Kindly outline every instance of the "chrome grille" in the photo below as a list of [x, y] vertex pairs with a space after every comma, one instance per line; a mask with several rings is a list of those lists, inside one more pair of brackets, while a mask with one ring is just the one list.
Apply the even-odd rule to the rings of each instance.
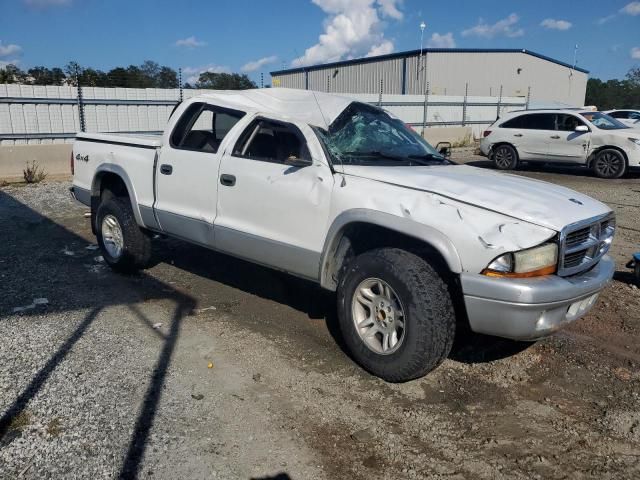
[[570, 225], [561, 231], [560, 240], [560, 249], [558, 274], [562, 276], [574, 275], [590, 268], [598, 262], [609, 250], [615, 231], [615, 218], [612, 213], [602, 216], [593, 218]]

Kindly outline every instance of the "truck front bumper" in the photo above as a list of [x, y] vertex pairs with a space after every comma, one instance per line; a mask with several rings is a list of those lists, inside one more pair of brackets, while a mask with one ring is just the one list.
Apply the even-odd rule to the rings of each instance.
[[615, 264], [611, 256], [605, 256], [589, 271], [569, 277], [550, 276], [526, 279], [502, 279], [476, 274], [461, 274], [461, 280], [464, 300], [471, 329], [475, 332], [518, 340], [533, 340], [550, 335], [567, 324], [584, 316], [594, 305], [600, 292], [612, 279], [615, 269]]

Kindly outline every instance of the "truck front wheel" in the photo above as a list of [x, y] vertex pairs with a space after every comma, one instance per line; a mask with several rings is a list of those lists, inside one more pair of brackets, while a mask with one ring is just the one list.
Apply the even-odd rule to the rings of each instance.
[[423, 258], [404, 250], [393, 248], [380, 248], [363, 253], [353, 260], [342, 277], [338, 291], [338, 312], [341, 330], [346, 344], [355, 361], [372, 374], [391, 382], [401, 382], [420, 377], [437, 367], [449, 355], [455, 335], [455, 316], [448, 288], [436, 271]]
[[151, 238], [141, 229], [136, 222], [128, 199], [120, 197], [111, 197], [103, 199], [97, 211], [96, 220], [98, 242], [105, 260], [113, 270], [124, 273], [130, 273], [144, 268], [148, 265], [151, 255]]

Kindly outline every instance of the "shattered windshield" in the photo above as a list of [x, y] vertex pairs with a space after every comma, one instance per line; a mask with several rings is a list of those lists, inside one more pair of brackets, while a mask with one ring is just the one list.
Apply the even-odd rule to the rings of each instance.
[[327, 130], [321, 129], [316, 129], [318, 135], [333, 158], [336, 162], [346, 164], [371, 165], [439, 165], [451, 163], [431, 146], [416, 132], [400, 120], [392, 116], [383, 110], [363, 103], [355, 102], [349, 105], [334, 121]]

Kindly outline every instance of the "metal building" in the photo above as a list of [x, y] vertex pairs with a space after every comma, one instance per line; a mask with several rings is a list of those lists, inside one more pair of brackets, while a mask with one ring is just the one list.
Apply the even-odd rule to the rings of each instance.
[[426, 49], [416, 50], [386, 55], [276, 71], [271, 72], [273, 87], [283, 87], [342, 93], [401, 94], [423, 95], [427, 89], [430, 95], [465, 95], [499, 96], [501, 87], [503, 96], [529, 96], [533, 101], [556, 102], [577, 106], [584, 106], [588, 71], [525, 49]]

